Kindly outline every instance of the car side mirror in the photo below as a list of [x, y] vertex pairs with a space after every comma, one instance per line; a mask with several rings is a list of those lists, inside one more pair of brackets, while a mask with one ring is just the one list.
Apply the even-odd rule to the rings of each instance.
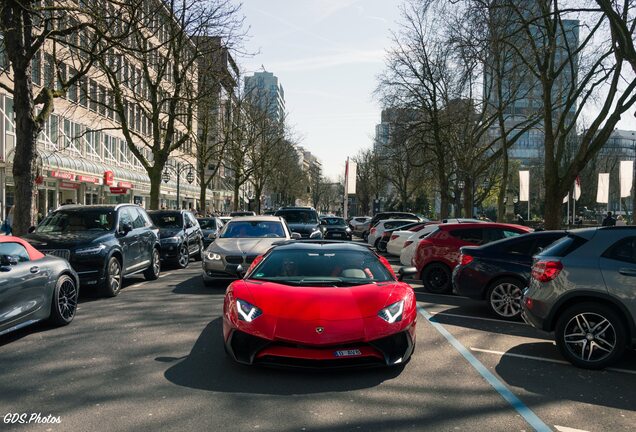
[[296, 240], [300, 240], [302, 238], [301, 234], [296, 232], [292, 232], [291, 235], [291, 239]]
[[32, 233], [35, 232], [36, 228], [35, 226], [30, 226], [28, 229], [28, 233]]
[[8, 255], [2, 255], [0, 258], [0, 265], [5, 266], [10, 266], [17, 265], [18, 263], [18, 258], [14, 256]]
[[120, 230], [121, 234], [124, 235], [128, 234], [133, 228], [131, 223], [125, 223], [121, 225]]
[[246, 271], [245, 270], [241, 264], [240, 264], [236, 266], [235, 272], [237, 277], [241, 279], [245, 276]]
[[398, 271], [398, 281], [403, 281], [405, 277], [414, 276], [417, 274], [417, 269], [416, 267], [412, 267], [408, 266], [410, 267], [401, 267]]
[[209, 238], [213, 240], [215, 240], [217, 238], [218, 234], [215, 232], [213, 232], [209, 234], [208, 237]]

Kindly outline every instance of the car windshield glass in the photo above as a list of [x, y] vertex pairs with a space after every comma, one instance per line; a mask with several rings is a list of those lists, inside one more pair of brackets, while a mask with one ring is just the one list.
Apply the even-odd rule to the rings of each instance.
[[49, 215], [40, 223], [36, 229], [36, 233], [60, 233], [86, 231], [110, 231], [114, 229], [114, 223], [115, 217], [114, 210], [110, 209], [83, 209], [71, 211], [57, 211]]
[[255, 268], [249, 278], [259, 280], [264, 280], [291, 285], [308, 286], [348, 286], [390, 281], [394, 280], [387, 268], [371, 252], [350, 250], [326, 250], [306, 249], [304, 250], [275, 250]]
[[324, 221], [326, 225], [331, 226], [346, 226], [346, 222], [341, 218], [323, 218], [322, 220]]
[[282, 216], [288, 223], [293, 224], [317, 224], [317, 215], [315, 211], [309, 210], [285, 210], [283, 211], [277, 212], [277, 216]]
[[153, 222], [157, 227], [162, 228], [177, 228], [179, 229], [183, 227], [183, 221], [181, 213], [151, 213], [150, 216]]
[[206, 230], [207, 229], [216, 229], [216, 223], [215, 219], [197, 219], [201, 228], [202, 229]]
[[242, 221], [238, 220], [229, 222], [224, 228], [220, 238], [259, 238], [263, 237], [268, 238], [285, 238], [284, 230], [280, 222], [268, 221]]

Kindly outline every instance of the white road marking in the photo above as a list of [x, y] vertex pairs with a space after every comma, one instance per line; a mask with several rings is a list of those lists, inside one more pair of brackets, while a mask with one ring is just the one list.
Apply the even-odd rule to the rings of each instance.
[[173, 272], [167, 272], [169, 273], [164, 273], [160, 274], [159, 278], [161, 278], [172, 275], [173, 274], [175, 273]]
[[589, 432], [585, 430], [584, 430], [567, 427], [563, 426], [555, 425], [556, 430], [560, 432]]
[[[471, 351], [486, 353], [490, 354], [534, 360], [547, 362], [560, 364], [571, 365], [567, 361], [542, 357], [536, 356], [518, 354], [477, 348], [473, 347], [469, 347]], [[636, 375], [636, 370], [632, 370], [617, 368], [608, 367], [604, 370]]]
[[513, 321], [503, 320], [491, 318], [472, 316], [457, 314], [441, 312], [431, 314], [436, 317], [437, 315], [454, 317], [471, 319], [488, 321], [520, 325], [527, 326], [526, 322], [517, 321]]

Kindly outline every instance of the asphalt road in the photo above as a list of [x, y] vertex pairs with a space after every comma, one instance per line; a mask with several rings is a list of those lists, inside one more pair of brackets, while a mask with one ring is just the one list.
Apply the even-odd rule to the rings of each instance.
[[40, 324], [0, 338], [0, 422], [10, 413], [59, 417], [60, 424], [0, 424], [0, 430], [77, 431], [235, 431], [464, 430], [517, 431], [537, 429], [603, 431], [633, 430], [636, 423], [636, 353], [630, 352], [615, 370], [586, 371], [564, 364], [550, 338], [523, 324], [491, 320], [484, 305], [463, 298], [426, 294], [414, 283], [423, 315], [419, 316], [416, 353], [402, 371], [373, 370], [338, 372], [313, 372], [244, 367], [231, 362], [222, 351], [221, 317], [224, 286], [204, 288], [199, 279], [199, 264], [193, 262], [187, 270], [168, 270], [156, 282], [144, 282], [142, 278], [131, 279], [118, 297], [110, 299], [83, 298], [76, 319], [70, 326], [55, 329]]

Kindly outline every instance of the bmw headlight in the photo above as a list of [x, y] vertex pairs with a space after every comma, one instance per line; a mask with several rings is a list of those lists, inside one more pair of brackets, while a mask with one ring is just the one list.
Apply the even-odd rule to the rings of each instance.
[[213, 261], [217, 261], [222, 259], [221, 255], [211, 252], [207, 251], [209, 252], [206, 252], [206, 259], [209, 260]]
[[212, 232], [213, 233], [210, 233], [207, 237], [210, 239], [216, 239], [216, 234]]
[[106, 250], [106, 246], [102, 244], [102, 245], [97, 246], [78, 249], [75, 252], [76, 255], [95, 255], [101, 253], [105, 248]]
[[351, 233], [351, 229], [348, 227], [345, 229], [346, 233]]
[[240, 299], [236, 299], [237, 306], [238, 318], [243, 321], [250, 322], [262, 315], [262, 311], [258, 308], [250, 303]]
[[401, 321], [404, 309], [404, 299], [394, 303], [379, 311], [378, 316], [384, 320], [389, 323], [393, 323]]
[[161, 243], [175, 244], [180, 242], [182, 238], [178, 237], [168, 237], [160, 240]]
[[316, 230], [311, 233], [309, 237], [311, 239], [318, 239], [322, 238], [322, 233], [317, 227]]

